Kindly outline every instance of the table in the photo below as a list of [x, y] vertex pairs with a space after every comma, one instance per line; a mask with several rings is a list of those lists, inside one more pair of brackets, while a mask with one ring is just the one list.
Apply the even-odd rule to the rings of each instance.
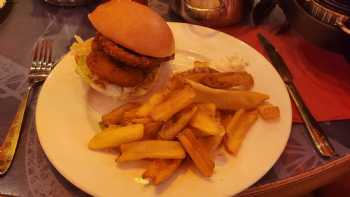
[[[48, 5], [40, 0], [29, 0], [25, 1], [16, 1], [12, 10], [4, 22], [0, 26], [0, 137], [3, 138], [16, 111], [22, 94], [26, 86], [26, 76], [31, 60], [31, 51], [36, 41], [44, 37], [54, 39], [55, 57], [59, 58], [67, 52], [75, 34], [85, 38], [92, 36], [95, 32], [90, 25], [86, 16], [96, 5], [91, 5], [83, 7], [64, 8]], [[332, 160], [324, 160], [316, 153], [305, 131], [305, 127], [301, 124], [293, 124], [292, 133], [285, 151], [270, 171], [258, 182], [240, 194], [242, 196], [273, 196], [296, 195], [309, 191], [327, 183], [350, 169], [350, 133], [346, 132], [350, 129], [350, 120], [325, 122], [321, 125], [325, 130], [340, 156]], [[29, 113], [31, 114], [26, 120], [26, 125], [23, 130], [17, 153], [12, 166], [6, 176], [0, 178], [0, 194], [16, 196], [88, 196], [63, 178], [49, 162], [45, 156], [38, 141], [35, 126], [35, 100], [34, 98]], [[168, 10], [167, 0], [150, 0], [149, 5], [170, 21], [183, 21]]]

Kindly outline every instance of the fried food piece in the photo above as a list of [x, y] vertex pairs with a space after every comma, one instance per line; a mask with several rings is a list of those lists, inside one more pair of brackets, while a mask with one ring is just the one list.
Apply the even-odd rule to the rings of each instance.
[[126, 103], [126, 104], [119, 106], [108, 113], [103, 115], [102, 118], [102, 124], [104, 125], [119, 124], [123, 120], [124, 114], [127, 111], [137, 107], [140, 104], [132, 103]]
[[[123, 122], [130, 122], [134, 119], [136, 119], [139, 117], [136, 114], [136, 112], [138, 108], [139, 107], [134, 107], [136, 108], [132, 108], [124, 112], [123, 117]], [[141, 117], [141, 119], [144, 119], [144, 117]]]
[[166, 99], [170, 92], [168, 89], [164, 89], [160, 91], [155, 93], [137, 109], [136, 114], [137, 116], [142, 117], [147, 116], [152, 112], [154, 108]]
[[203, 61], [195, 60], [193, 63], [193, 65], [195, 69], [198, 68], [209, 68], [210, 65], [208, 61]]
[[143, 141], [138, 141], [120, 145], [121, 154], [117, 161], [128, 161], [146, 159], [181, 159], [185, 158], [186, 154], [181, 144], [177, 141], [154, 140], [147, 140]]
[[157, 67], [163, 62], [165, 62], [170, 60], [174, 58], [174, 56], [167, 57], [161, 58], [155, 58], [147, 56], [140, 55], [133, 52], [118, 45], [112, 41], [105, 37], [100, 34], [97, 34], [95, 38], [97, 43], [98, 43], [99, 48], [103, 50], [104, 52], [118, 61], [120, 61], [130, 66], [136, 67], [138, 68], [149, 69]]
[[112, 126], [105, 129], [95, 135], [89, 142], [88, 147], [91, 149], [95, 150], [107, 148], [117, 147], [121, 144], [130, 142], [138, 140], [142, 138], [144, 134], [144, 126], [141, 124], [135, 124], [133, 125], [129, 125], [124, 127]]
[[201, 142], [194, 136], [191, 129], [187, 128], [177, 136], [177, 137], [186, 151], [190, 156], [196, 166], [203, 176], [209, 177], [213, 175], [215, 165], [214, 162], [211, 157], [209, 152], [206, 148], [202, 146]]
[[268, 103], [264, 103], [264, 104], [258, 106], [258, 108], [257, 108], [260, 115], [264, 120], [271, 120], [276, 119], [280, 117], [280, 111], [278, 106], [274, 106], [274, 105]]
[[208, 67], [195, 67], [193, 69], [178, 73], [173, 76], [173, 78], [185, 80], [186, 79], [194, 81], [199, 82], [208, 75], [212, 73], [219, 73], [218, 71], [212, 68]]
[[170, 91], [173, 91], [174, 90], [183, 88], [186, 84], [186, 81], [182, 78], [174, 76], [172, 77], [171, 78], [167, 84], [166, 89]]
[[200, 103], [202, 104], [197, 104], [198, 109], [194, 116], [192, 118], [190, 122], [190, 125], [198, 130], [197, 134], [201, 136], [219, 135], [225, 132], [220, 120], [217, 117], [216, 108], [215, 104], [211, 103]]
[[158, 132], [161, 128], [162, 126], [162, 122], [149, 122], [144, 124], [145, 129], [144, 130], [144, 139], [155, 139], [157, 136]]
[[171, 90], [183, 88], [187, 83], [187, 80], [195, 81], [198, 82], [202, 80], [207, 74], [213, 73], [217, 73], [218, 71], [212, 68], [208, 67], [195, 67], [195, 68], [174, 74], [171, 78], [167, 85], [167, 89]]
[[214, 136], [202, 137], [198, 139], [202, 145], [204, 147], [211, 153], [212, 153], [217, 149], [219, 148], [223, 140], [225, 135], [218, 135]]
[[227, 127], [227, 130], [225, 142], [224, 142], [226, 150], [233, 155], [237, 155], [242, 143], [251, 127], [256, 121], [258, 117], [258, 113], [257, 111], [253, 111], [247, 112], [246, 111], [242, 109], [243, 110], [238, 110], [232, 118]]
[[[148, 117], [136, 117], [138, 118], [128, 119], [130, 120], [126, 119], [127, 120], [131, 122], [134, 123], [146, 124], [152, 122], [152, 119]], [[125, 116], [124, 117], [125, 119]]]
[[[226, 114], [224, 114], [220, 111], [216, 111], [216, 118], [218, 122], [218, 124], [220, 124], [221, 129], [222, 127], [223, 132], [218, 135], [214, 135], [205, 137], [202, 137], [198, 139], [202, 144], [210, 153], [214, 153], [214, 151], [220, 147], [223, 141], [224, 137], [226, 133], [226, 126], [228, 123], [228, 115]], [[195, 130], [194, 130], [192, 131], [197, 131]]]
[[192, 86], [195, 91], [196, 95], [194, 102], [210, 103], [214, 103], [218, 109], [227, 110], [231, 110], [248, 109], [253, 109], [255, 108], [269, 98], [269, 96], [265, 94], [257, 92], [252, 91], [240, 90], [230, 90], [214, 89], [196, 82], [192, 81], [187, 82]]
[[171, 140], [177, 137], [175, 136], [184, 129], [191, 120], [193, 116], [196, 112], [198, 107], [194, 106], [193, 107], [186, 109], [175, 115], [177, 116], [165, 122], [161, 130], [158, 135], [161, 139], [170, 140]]
[[180, 165], [182, 161], [182, 159], [156, 159], [152, 161], [152, 162], [147, 168], [145, 172], [143, 173], [142, 177], [149, 180], [152, 184], [157, 185], [171, 177], [172, 174], [177, 170]]
[[153, 111], [150, 114], [151, 118], [155, 121], [166, 121], [170, 119], [173, 115], [190, 105], [195, 97], [196, 96], [194, 91], [190, 86], [186, 86], [182, 89], [178, 89], [171, 92], [165, 101], [154, 107]]
[[90, 70], [100, 78], [109, 82], [117, 85], [126, 87], [130, 87], [138, 85], [145, 79], [145, 75], [142, 71], [135, 68], [129, 68], [123, 67], [119, 65], [115, 62], [110, 59], [107, 55], [102, 52], [97, 50], [93, 50], [87, 57], [87, 64]]
[[232, 118], [233, 114], [233, 112], [229, 111], [228, 113], [227, 111], [223, 112], [221, 110], [221, 123], [224, 127], [226, 131], [226, 129], [229, 123]]
[[226, 89], [234, 87], [240, 87], [245, 90], [251, 89], [253, 87], [254, 83], [253, 76], [246, 72], [226, 72], [224, 73], [210, 73], [205, 75], [200, 81], [200, 83], [213, 88], [224, 89]]

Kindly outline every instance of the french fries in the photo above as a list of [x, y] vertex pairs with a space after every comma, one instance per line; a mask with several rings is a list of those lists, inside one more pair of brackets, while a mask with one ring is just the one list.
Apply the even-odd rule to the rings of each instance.
[[253, 78], [249, 73], [245, 72], [228, 72], [224, 73], [212, 73], [208, 74], [202, 78], [199, 82], [212, 88], [225, 89], [231, 88], [234, 87], [240, 87], [245, 90], [248, 90], [252, 88], [254, 84], [254, 82]]
[[196, 62], [196, 67], [191, 70], [175, 74], [167, 84], [165, 88], [155, 93], [142, 103], [127, 103], [102, 116], [101, 126], [107, 127], [91, 139], [88, 145], [90, 149], [96, 150], [119, 147], [121, 153], [116, 161], [121, 162], [151, 159], [152, 161], [143, 173], [142, 177], [149, 180], [152, 184], [157, 185], [171, 177], [180, 166], [187, 154], [195, 166], [203, 176], [208, 177], [213, 176], [215, 165], [214, 161], [216, 150], [223, 145], [227, 152], [236, 157], [247, 134], [259, 116], [265, 120], [277, 119], [280, 115], [279, 108], [266, 102], [269, 96], [258, 92], [249, 91], [255, 83], [252, 77], [248, 72], [229, 72], [223, 73], [208, 67], [208, 62]]
[[257, 107], [259, 113], [264, 120], [271, 120], [276, 119], [280, 117], [280, 112], [278, 107], [268, 103], [264, 103], [266, 104], [259, 105], [258, 108]]
[[123, 117], [126, 119], [123, 119], [132, 123], [136, 123], [145, 124], [153, 122], [151, 118], [147, 117], [133, 118], [127, 118]]
[[167, 89], [164, 89], [154, 94], [143, 104], [138, 108], [136, 112], [136, 116], [141, 117], [143, 117], [148, 116], [155, 107], [157, 105], [164, 101], [169, 94], [171, 92]]
[[164, 123], [163, 127], [162, 128], [159, 133], [159, 136], [161, 139], [170, 140], [174, 139], [179, 132], [184, 129], [191, 120], [194, 115], [196, 112], [198, 107], [197, 106], [193, 106], [193, 107], [186, 109], [182, 111], [178, 114], [176, 115], [175, 119], [171, 119]]
[[196, 96], [194, 91], [193, 90], [190, 86], [185, 86], [184, 88], [175, 90], [171, 93], [165, 101], [154, 107], [154, 108], [150, 114], [151, 118], [155, 121], [166, 121], [170, 119], [173, 115], [190, 105], [195, 97]]
[[226, 132], [226, 130], [228, 125], [233, 115], [234, 114], [230, 113], [224, 112], [226, 113], [222, 113], [221, 122], [225, 129]]
[[114, 109], [110, 112], [102, 116], [102, 121], [101, 121], [103, 125], [109, 125], [118, 124], [123, 120], [124, 114], [127, 111], [137, 107], [139, 105], [135, 103], [128, 103], [123, 105], [122, 105]]
[[213, 174], [215, 165], [207, 149], [202, 146], [202, 145], [196, 138], [192, 132], [191, 129], [185, 129], [184, 131], [180, 133], [177, 137], [193, 161], [195, 165], [201, 173], [204, 176], [209, 177]]
[[129, 110], [128, 110], [123, 113], [122, 124], [123, 122], [126, 123], [131, 122], [131, 120], [135, 119], [139, 116], [136, 115], [137, 111], [137, 108], [133, 108]]
[[202, 64], [202, 62], [197, 62], [198, 65], [202, 65], [200, 66], [194, 68], [194, 69], [186, 71], [181, 73], [175, 74], [174, 78], [177, 79], [184, 81], [187, 79], [188, 80], [199, 82], [208, 75], [212, 73], [219, 73], [216, 70], [209, 67], [205, 66], [206, 61]]
[[144, 137], [142, 138], [147, 139], [155, 139], [157, 137], [158, 133], [158, 132], [161, 128], [163, 123], [161, 122], [149, 122], [144, 124]]
[[231, 90], [226, 90], [216, 89], [208, 87], [196, 82], [188, 80], [188, 83], [192, 86], [195, 91], [196, 96], [194, 100], [195, 102], [208, 103], [214, 103], [218, 109], [227, 110], [231, 110], [235, 111], [241, 109], [253, 109], [255, 108], [269, 98], [269, 96], [265, 94], [251, 91]]
[[209, 66], [209, 62], [203, 61], [194, 61], [193, 63], [194, 67], [195, 68], [191, 70], [194, 70], [200, 68], [211, 68]]
[[248, 132], [250, 127], [254, 124], [258, 117], [258, 112], [256, 111], [247, 112], [243, 110], [239, 110], [239, 111], [235, 113], [228, 125], [226, 130], [227, 132], [225, 143], [226, 150], [233, 155], [237, 155], [237, 154], [242, 143], [245, 137]]
[[95, 150], [107, 148], [111, 148], [116, 147], [124, 143], [126, 143], [138, 140], [142, 138], [144, 133], [144, 126], [141, 124], [132, 124], [134, 125], [130, 125], [122, 127], [114, 126], [108, 127], [102, 131], [96, 134], [90, 141], [88, 145], [89, 148]]
[[186, 154], [180, 143], [176, 141], [154, 140], [146, 140], [144, 141], [140, 141], [123, 144], [120, 147], [121, 154], [118, 160], [120, 162], [137, 160], [146, 159], [181, 159], [185, 158]]
[[223, 140], [225, 135], [223, 133], [222, 135], [218, 135], [205, 137], [200, 138], [199, 140], [203, 147], [204, 147], [211, 153], [220, 147], [221, 144]]
[[157, 185], [166, 180], [173, 175], [180, 165], [182, 161], [182, 159], [156, 159], [152, 161], [152, 162], [147, 168], [145, 172], [143, 173], [142, 177], [149, 180], [152, 184]]
[[191, 126], [201, 131], [201, 135], [204, 136], [214, 135], [218, 135], [224, 132], [224, 129], [220, 122], [216, 117], [216, 108], [215, 104], [211, 103], [207, 103], [203, 104], [197, 104], [198, 108], [197, 112], [195, 114], [192, 119], [190, 123]]

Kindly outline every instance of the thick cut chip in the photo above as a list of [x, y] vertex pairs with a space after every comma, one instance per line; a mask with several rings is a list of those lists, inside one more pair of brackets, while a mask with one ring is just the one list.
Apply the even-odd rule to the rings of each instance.
[[194, 91], [193, 90], [190, 86], [185, 86], [184, 88], [175, 90], [171, 92], [167, 99], [163, 102], [154, 107], [153, 111], [150, 114], [150, 115], [154, 121], [166, 121], [170, 119], [173, 115], [190, 105], [195, 97], [196, 96]]
[[197, 106], [193, 106], [193, 107], [186, 109], [180, 112], [173, 118], [164, 123], [164, 124], [160, 132], [159, 131], [159, 136], [161, 139], [170, 140], [171, 140], [177, 137], [175, 136], [184, 129], [190, 121], [197, 110]]
[[195, 102], [210, 103], [214, 103], [218, 109], [228, 110], [251, 109], [255, 108], [269, 98], [269, 96], [265, 94], [251, 91], [235, 90], [228, 90], [216, 89], [208, 87], [196, 82], [192, 81], [187, 82], [192, 86], [195, 91], [196, 95]]
[[173, 175], [180, 165], [182, 161], [182, 159], [156, 159], [152, 161], [152, 162], [147, 168], [145, 172], [142, 174], [143, 178], [150, 180], [151, 184], [157, 185], [171, 177], [171, 175]]
[[224, 132], [224, 129], [219, 119], [217, 118], [216, 113], [216, 108], [215, 104], [211, 103], [206, 103], [204, 104], [198, 104], [198, 109], [194, 116], [193, 117], [190, 123], [191, 126], [201, 131], [203, 136], [216, 135], [218, 135]]
[[280, 111], [278, 107], [271, 104], [266, 103], [258, 106], [258, 111], [261, 116], [264, 120], [271, 120], [276, 119], [280, 117]]
[[135, 103], [127, 103], [125, 104], [120, 106], [114, 109], [110, 112], [102, 116], [102, 123], [103, 125], [120, 124], [123, 119], [124, 113], [127, 111], [137, 107], [139, 105]]
[[[187, 79], [193, 81], [199, 82], [204, 78], [210, 74], [213, 73], [218, 73], [218, 71], [209, 67], [195, 67], [195, 68], [183, 72], [177, 73], [172, 77], [179, 80], [185, 80]], [[198, 64], [200, 64], [199, 61]]]
[[258, 113], [257, 111], [245, 112], [244, 110], [240, 110], [236, 112], [236, 113], [232, 118], [227, 127], [227, 133], [225, 141], [225, 146], [227, 151], [233, 155], [237, 155], [242, 143], [251, 127], [256, 121], [258, 117]]
[[94, 150], [99, 149], [118, 147], [121, 144], [130, 142], [142, 139], [144, 132], [144, 126], [141, 124], [133, 124], [135, 125], [130, 125], [122, 127], [114, 126], [108, 127], [103, 130], [95, 135], [90, 141], [88, 145], [89, 148]]
[[233, 112], [223, 112], [221, 117], [221, 122], [225, 129], [226, 130], [229, 123], [233, 116]]
[[144, 124], [144, 139], [155, 139], [157, 137], [158, 133], [162, 126], [162, 122], [149, 122]]
[[234, 87], [239, 87], [246, 90], [253, 88], [254, 82], [253, 78], [250, 74], [246, 72], [226, 72], [224, 73], [212, 73], [208, 74], [200, 80], [200, 84], [201, 83], [210, 87], [215, 88], [222, 89], [226, 89]]
[[144, 103], [137, 109], [136, 114], [139, 117], [144, 117], [149, 115], [155, 107], [156, 106], [162, 102], [166, 99], [170, 92], [168, 89], [164, 89], [154, 94]]
[[225, 135], [215, 135], [217, 136], [213, 136], [203, 137], [198, 139], [201, 143], [208, 151], [212, 153], [217, 149], [219, 148], [223, 140]]
[[146, 159], [181, 159], [185, 158], [186, 154], [180, 143], [176, 141], [154, 140], [147, 140], [143, 141], [138, 141], [120, 145], [121, 154], [117, 161], [128, 161]]
[[204, 147], [202, 145], [194, 135], [191, 130], [192, 129], [186, 129], [177, 136], [179, 140], [193, 161], [195, 165], [201, 173], [204, 176], [209, 177], [213, 175], [215, 164], [211, 157], [211, 156], [208, 150]]

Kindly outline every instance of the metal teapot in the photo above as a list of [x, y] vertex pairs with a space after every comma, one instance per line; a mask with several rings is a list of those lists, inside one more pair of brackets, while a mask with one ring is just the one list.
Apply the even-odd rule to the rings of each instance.
[[170, 8], [176, 13], [182, 17], [187, 21], [191, 23], [199, 24], [207, 26], [226, 26], [240, 22], [245, 12], [246, 8], [252, 4], [253, 0], [170, 0]]

